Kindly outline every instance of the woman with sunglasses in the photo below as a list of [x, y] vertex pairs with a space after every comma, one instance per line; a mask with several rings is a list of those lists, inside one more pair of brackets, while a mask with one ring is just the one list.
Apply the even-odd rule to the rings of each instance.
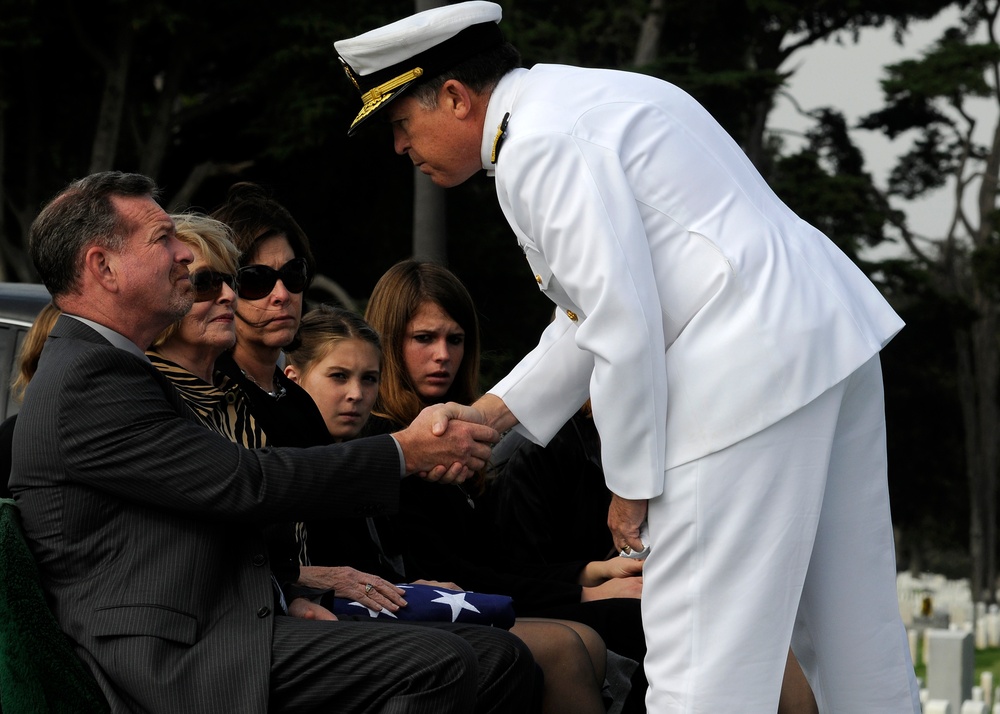
[[[306, 447], [333, 442], [323, 417], [311, 396], [281, 370], [282, 349], [293, 340], [301, 322], [304, 292], [313, 273], [314, 261], [306, 234], [284, 206], [271, 198], [261, 187], [251, 183], [238, 183], [231, 187], [225, 203], [211, 215], [231, 228], [234, 243], [241, 252], [241, 266], [238, 272], [239, 299], [235, 311], [236, 345], [216, 360], [217, 373], [239, 387], [249, 402], [250, 411], [271, 446]], [[361, 603], [374, 608], [398, 609], [406, 604], [392, 583], [346, 567], [327, 569], [323, 581], [311, 585], [349, 591]], [[303, 523], [273, 525], [268, 534], [272, 567], [280, 576], [282, 584], [299, 584], [300, 565], [309, 562], [307, 534]]]
[[[214, 367], [236, 345], [237, 281], [236, 274], [239, 251], [230, 239], [232, 230], [222, 222], [197, 214], [172, 215], [179, 239], [191, 248], [195, 261], [189, 265], [190, 280], [195, 292], [195, 300], [188, 314], [161, 334], [147, 353], [151, 361], [174, 385], [183, 399], [206, 426], [249, 448], [277, 445], [262, 422], [246, 388], [246, 380], [234, 380]], [[300, 550], [294, 538], [294, 524], [275, 525], [269, 536], [269, 553], [273, 573], [287, 596], [289, 614], [310, 619], [331, 619], [332, 615], [324, 608], [303, 597], [294, 597], [300, 590], [298, 562]], [[342, 588], [344, 583], [377, 583], [370, 595], [377, 596], [383, 589], [388, 595], [387, 607], [394, 609], [406, 604], [396, 588], [372, 575], [348, 567], [326, 568], [324, 574], [331, 587]], [[300, 389], [292, 382], [293, 391]]]
[[189, 266], [190, 281], [195, 293], [194, 303], [187, 315], [160, 334], [147, 352], [151, 362], [173, 383], [188, 404], [205, 425], [250, 448], [265, 446], [264, 438], [249, 412], [249, 405], [242, 393], [224, 380], [216, 382], [214, 369], [215, 361], [235, 344], [234, 314], [238, 250], [229, 239], [230, 231], [224, 224], [199, 214], [172, 215], [179, 240], [189, 246], [195, 258]]
[[[207, 427], [248, 448], [257, 448], [269, 445], [268, 437], [256, 419], [245, 391], [235, 382], [215, 370], [215, 363], [234, 346], [236, 340], [235, 325], [238, 250], [231, 240], [232, 233], [226, 224], [199, 214], [172, 215], [179, 240], [191, 248], [195, 260], [188, 266], [190, 279], [195, 295], [193, 304], [188, 314], [161, 333], [147, 352], [151, 362], [175, 387], [182, 398]], [[303, 597], [288, 598], [288, 614], [311, 619], [327, 619], [331, 614]], [[286, 586], [297, 579], [298, 570], [274, 566], [271, 571]], [[274, 551], [278, 555], [285, 555], [284, 551]]]
[[212, 217], [228, 225], [232, 231], [234, 243], [241, 253], [238, 277], [240, 298], [235, 311], [236, 345], [216, 362], [216, 369], [240, 386], [250, 401], [252, 409], [272, 445], [302, 447], [330, 443], [330, 438], [321, 415], [309, 395], [287, 378], [279, 367], [283, 348], [295, 337], [301, 319], [304, 294], [314, 270], [314, 259], [305, 233], [287, 210], [267, 195], [261, 187], [251, 183], [238, 183], [231, 187], [225, 203], [212, 213]]

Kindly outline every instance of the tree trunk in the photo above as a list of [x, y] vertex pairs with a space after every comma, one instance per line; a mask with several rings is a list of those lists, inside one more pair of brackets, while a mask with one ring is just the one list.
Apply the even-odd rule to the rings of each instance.
[[[980, 470], [970, 480], [971, 513], [970, 542], [979, 541], [973, 551], [973, 578], [971, 591], [974, 597], [989, 603], [996, 602], [997, 572], [997, 470], [1000, 465], [998, 442], [1000, 435], [1000, 407], [998, 389], [1000, 378], [1000, 336], [997, 331], [1000, 304], [991, 285], [983, 287], [974, 282], [973, 304], [980, 317], [972, 326], [971, 335], [972, 362], [979, 408], [975, 423], [966, 427], [978, 429], [978, 444], [980, 456], [976, 463]], [[991, 147], [985, 162], [977, 197], [980, 223], [974, 237], [977, 247], [988, 247], [994, 239], [1000, 165], [1000, 121], [995, 126]]]
[[767, 99], [763, 99], [755, 105], [753, 116], [753, 124], [749, 127], [745, 144], [743, 148], [749, 159], [760, 172], [766, 176], [771, 173], [768, 163], [769, 155], [765, 148], [765, 136], [767, 128], [766, 124], [768, 116], [773, 108], [773, 97], [769, 96]]
[[446, 194], [444, 189], [434, 184], [430, 178], [415, 168], [414, 173], [413, 243], [412, 250], [414, 258], [439, 263], [443, 265], [447, 263]]
[[111, 170], [114, 165], [124, 110], [127, 88], [127, 82], [133, 47], [133, 32], [127, 18], [120, 22], [114, 54], [108, 61], [105, 67], [105, 82], [93, 145], [89, 173]]
[[987, 585], [993, 576], [991, 562], [990, 532], [995, 535], [995, 526], [991, 527], [991, 521], [995, 516], [995, 508], [990, 508], [988, 493], [990, 489], [991, 475], [996, 469], [996, 445], [997, 413], [995, 393], [996, 385], [996, 350], [985, 347], [984, 342], [995, 342], [996, 320], [983, 317], [968, 330], [956, 334], [958, 389], [965, 435], [966, 467], [970, 509], [969, 544], [971, 563], [970, 591], [975, 601], [992, 600], [992, 588]]
[[157, 109], [144, 146], [140, 152], [140, 173], [157, 180], [169, 143], [172, 132], [175, 109], [180, 90], [184, 64], [185, 49], [178, 43], [173, 48], [167, 70], [162, 77], [162, 81]]
[[[23, 167], [23, 173], [16, 178], [20, 203], [16, 203], [8, 188], [6, 157], [0, 157], [0, 213], [7, 209], [14, 218], [13, 222], [3, 221], [4, 225], [0, 233], [0, 253], [3, 265], [2, 280], [25, 281], [37, 280], [37, 275], [27, 251], [30, 226], [36, 215], [43, 198], [39, 194], [39, 166], [42, 162], [37, 159], [39, 152], [49, 150], [48, 144], [40, 140], [39, 131], [40, 122], [34, 120], [42, 103], [35, 98], [41, 84], [36, 77], [36, 62], [29, 62], [21, 69], [29, 93], [27, 129], [17, 139], [22, 153], [28, 158]], [[2, 126], [0, 130], [0, 153], [6, 145], [5, 141], [6, 127]], [[0, 96], [0, 106], [4, 102]], [[20, 239], [15, 239], [15, 231]]]
[[[414, 190], [412, 251], [414, 258], [447, 264], [446, 199], [445, 189], [433, 184], [426, 175], [414, 167]], [[415, 11], [419, 12], [449, 4], [444, 0], [415, 0]]]
[[657, 58], [660, 39], [664, 22], [664, 0], [650, 0], [648, 10], [642, 25], [633, 60], [633, 65], [640, 68], [649, 65]]
[[167, 212], [176, 213], [187, 209], [190, 205], [196, 192], [207, 179], [227, 175], [237, 176], [254, 165], [254, 161], [247, 161], [221, 164], [211, 161], [206, 161], [192, 168], [182, 186], [173, 196], [167, 206]]

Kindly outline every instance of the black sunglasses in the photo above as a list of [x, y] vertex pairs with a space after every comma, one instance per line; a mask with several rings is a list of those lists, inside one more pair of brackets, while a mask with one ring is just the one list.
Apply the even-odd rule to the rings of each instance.
[[238, 270], [238, 293], [240, 298], [253, 300], [263, 298], [270, 294], [279, 279], [290, 293], [301, 293], [308, 284], [308, 270], [306, 260], [302, 258], [297, 258], [288, 262], [277, 270], [269, 266], [258, 264], [246, 266]]
[[201, 269], [189, 274], [189, 280], [195, 291], [195, 302], [202, 302], [216, 299], [221, 295], [223, 283], [229, 286], [232, 290], [237, 291], [238, 287], [237, 277], [233, 274], [223, 273], [208, 269]]

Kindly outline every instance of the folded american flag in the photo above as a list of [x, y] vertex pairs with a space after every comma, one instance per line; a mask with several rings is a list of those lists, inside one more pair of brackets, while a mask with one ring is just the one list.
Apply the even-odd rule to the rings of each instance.
[[457, 622], [490, 625], [507, 629], [513, 625], [515, 616], [511, 596], [454, 590], [422, 584], [401, 584], [397, 586], [407, 591], [403, 594], [409, 605], [393, 613], [387, 610], [375, 611], [356, 601], [345, 598], [334, 597], [332, 610], [338, 617], [358, 619], [362, 617], [415, 621]]

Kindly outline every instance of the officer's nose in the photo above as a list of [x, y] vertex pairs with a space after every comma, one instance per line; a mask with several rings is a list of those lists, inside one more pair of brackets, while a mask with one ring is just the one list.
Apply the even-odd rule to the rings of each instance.
[[410, 147], [410, 145], [407, 135], [397, 126], [393, 124], [393, 132], [394, 148], [397, 154], [402, 155], [406, 154]]

